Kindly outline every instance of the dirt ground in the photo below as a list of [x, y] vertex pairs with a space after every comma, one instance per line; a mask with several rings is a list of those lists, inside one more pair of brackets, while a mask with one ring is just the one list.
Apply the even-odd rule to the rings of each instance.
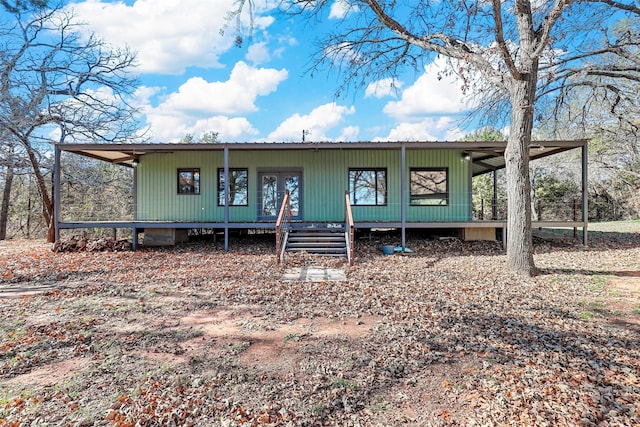
[[[640, 233], [591, 232], [587, 249], [569, 238], [536, 238], [536, 262], [541, 274], [526, 280], [505, 270], [505, 256], [497, 243], [410, 238], [411, 254], [383, 256], [380, 246], [397, 243], [395, 235], [357, 241], [355, 265], [304, 255], [287, 258], [284, 266], [277, 266], [272, 236], [232, 239], [229, 254], [216, 242], [195, 242], [168, 249], [143, 249], [136, 252], [52, 252], [50, 245], [32, 241], [0, 241], [0, 426], [36, 425], [105, 426], [197, 425], [244, 426], [327, 425], [354, 426], [405, 425], [547, 425], [640, 426]], [[341, 282], [283, 281], [285, 269], [306, 264], [344, 269], [348, 280]]]

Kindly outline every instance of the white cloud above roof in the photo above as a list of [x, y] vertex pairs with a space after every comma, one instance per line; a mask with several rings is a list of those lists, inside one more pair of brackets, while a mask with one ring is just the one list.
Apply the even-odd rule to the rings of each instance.
[[348, 126], [344, 128], [343, 127], [341, 134], [341, 135], [336, 138], [336, 141], [343, 142], [350, 142], [357, 141], [360, 130], [358, 126]]
[[217, 132], [219, 136], [219, 141], [244, 141], [250, 135], [256, 135], [258, 132], [245, 117], [240, 117], [231, 118], [226, 116], [214, 116], [203, 119], [195, 120], [189, 117], [169, 115], [167, 114], [149, 114], [147, 120], [151, 127], [152, 131], [151, 138], [153, 142], [177, 142], [183, 138], [186, 134], [190, 134], [197, 138], [206, 132]]
[[218, 114], [231, 115], [257, 111], [255, 101], [258, 96], [265, 96], [276, 90], [279, 83], [287, 79], [288, 74], [286, 70], [279, 70], [267, 68], [254, 68], [241, 61], [236, 63], [227, 81], [208, 82], [203, 77], [192, 77], [180, 86], [177, 92], [170, 94], [164, 102], [157, 107], [161, 109], [166, 109], [185, 114], [200, 115]]
[[229, 142], [241, 142], [245, 141], [248, 135], [254, 136], [258, 134], [258, 130], [254, 128], [247, 118], [241, 117], [230, 118], [225, 116], [216, 116], [196, 121], [193, 125], [189, 127], [188, 132], [196, 137], [200, 136], [206, 132], [218, 132], [220, 141]]
[[301, 141], [303, 130], [310, 132], [305, 140], [312, 141], [328, 141], [331, 139], [325, 134], [334, 128], [344, 121], [346, 115], [350, 115], [355, 113], [355, 107], [340, 106], [333, 102], [318, 106], [308, 114], [302, 115], [297, 113], [284, 120], [267, 138], [268, 141], [282, 142]]
[[399, 100], [388, 102], [384, 108], [385, 113], [400, 120], [411, 120], [411, 118], [422, 117], [432, 115], [451, 115], [468, 111], [470, 108], [461, 89], [462, 83], [456, 75], [439, 75], [447, 66], [444, 59], [438, 59], [425, 67], [425, 71], [414, 83], [403, 91]]
[[457, 131], [453, 132], [454, 119], [450, 117], [442, 117], [436, 118], [429, 117], [413, 122], [402, 122], [392, 129], [387, 136], [381, 138], [377, 138], [373, 141], [436, 141], [443, 132], [447, 135], [447, 140], [456, 140], [462, 136], [462, 131]]
[[[316, 35], [303, 26], [294, 25], [294, 21], [280, 20], [281, 15], [266, 16], [278, 7], [278, 0], [255, 1], [253, 37], [245, 39], [241, 49], [234, 48], [236, 23], [225, 20], [228, 12], [237, 7], [237, 0], [71, 0], [77, 2], [71, 4], [79, 21], [88, 23], [84, 31], [93, 31], [113, 46], [127, 46], [138, 52], [139, 72], [144, 86], [139, 87], [132, 105], [139, 106], [146, 115], [147, 124], [158, 142], [176, 140], [188, 133], [198, 136], [207, 131], [219, 132], [221, 140], [247, 140], [300, 141], [302, 129], [310, 130], [309, 140], [370, 140], [377, 136], [384, 140], [443, 139], [445, 135], [457, 135], [458, 129], [449, 122], [450, 128], [438, 127], [438, 116], [452, 117], [469, 109], [460, 90], [462, 83], [452, 75], [438, 80], [438, 71], [448, 69], [443, 59], [437, 60], [425, 68], [425, 72], [414, 83], [392, 79], [383, 79], [369, 84], [361, 98], [353, 100], [367, 120], [361, 120], [355, 112], [355, 108], [332, 103], [321, 105], [310, 112], [300, 111], [292, 115], [277, 104], [287, 95], [268, 96], [277, 92], [300, 93], [311, 85], [320, 99], [328, 99], [321, 95], [335, 92], [337, 82], [302, 78], [294, 82], [288, 77], [301, 74], [310, 54], [311, 39]], [[330, 0], [330, 25], [356, 11], [347, 0]], [[359, 58], [356, 51], [347, 51], [343, 56], [333, 59], [346, 61]], [[249, 19], [246, 15], [242, 20], [243, 31], [249, 27]], [[348, 124], [345, 118], [352, 114]]]
[[[136, 71], [145, 73], [182, 74], [188, 66], [211, 67], [220, 67], [219, 56], [234, 46], [235, 35], [234, 30], [235, 23], [226, 21], [227, 12], [235, 7], [235, 0], [217, 0], [213, 2], [197, 0], [138, 0], [130, 5], [120, 2], [109, 2], [97, 0], [88, 0], [70, 5], [80, 21], [88, 23], [87, 30], [94, 31], [114, 46], [128, 46], [138, 53], [139, 66]], [[256, 16], [254, 23], [255, 28], [264, 28], [273, 22], [273, 18]], [[229, 26], [222, 36], [219, 31]]]
[[179, 139], [188, 133], [198, 136], [204, 132], [211, 131], [219, 132], [221, 140], [234, 140], [242, 136], [256, 135], [257, 131], [246, 118], [236, 116], [257, 111], [256, 100], [259, 96], [265, 96], [276, 90], [279, 84], [287, 78], [288, 74], [286, 70], [252, 67], [243, 62], [237, 62], [227, 81], [210, 82], [201, 77], [191, 77], [175, 91], [169, 94], [155, 107], [151, 105], [150, 99], [162, 91], [158, 88], [142, 88], [138, 91], [139, 95], [138, 103], [144, 106], [143, 110], [153, 131], [153, 139], [161, 142]]

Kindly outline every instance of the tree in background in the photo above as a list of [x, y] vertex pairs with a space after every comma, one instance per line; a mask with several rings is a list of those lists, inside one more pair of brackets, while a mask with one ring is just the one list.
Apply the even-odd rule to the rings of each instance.
[[[6, 236], [7, 239], [16, 237], [33, 238], [41, 238], [46, 237], [47, 225], [44, 221], [42, 201], [32, 172], [28, 163], [22, 167], [16, 169], [12, 185], [12, 190], [8, 195], [9, 197]], [[53, 160], [48, 158], [43, 158], [40, 165], [41, 169], [49, 176], [53, 166]], [[22, 161], [27, 161], [26, 157], [21, 157]]]
[[[572, 83], [566, 85], [562, 94], [551, 102], [543, 102], [540, 109], [546, 109], [551, 120], [541, 123], [540, 131], [544, 134], [543, 138], [589, 139], [589, 218], [596, 221], [640, 218], [640, 99], [640, 79], [630, 77], [640, 64], [640, 51], [637, 44], [640, 28], [637, 20], [623, 19], [611, 24], [606, 33], [620, 45], [620, 55], [611, 57], [611, 69], [609, 73], [585, 75], [580, 79], [572, 79]], [[581, 70], [573, 69], [573, 75], [581, 75]], [[616, 78], [622, 75], [628, 78]]]
[[[42, 214], [48, 228], [47, 241], [54, 240], [54, 206], [52, 184], [47, 184], [47, 172], [41, 161], [52, 153], [51, 135], [56, 133], [58, 142], [91, 141], [122, 142], [137, 134], [136, 110], [127, 104], [127, 97], [136, 89], [136, 81], [129, 73], [134, 64], [135, 56], [126, 49], [112, 49], [103, 41], [92, 35], [87, 38], [81, 37], [79, 24], [75, 23], [73, 13], [60, 7], [49, 7], [46, 1], [4, 1], [0, 4], [13, 16], [13, 21], [0, 23], [0, 127], [11, 136], [10, 141], [17, 141], [30, 165], [42, 204]], [[1, 144], [9, 144], [5, 138]]]
[[0, 240], [6, 240], [11, 191], [15, 175], [19, 166], [18, 162], [17, 143], [9, 133], [0, 127], [0, 139], [6, 142], [0, 146], [0, 174], [3, 178], [3, 182], [2, 197], [0, 201]]
[[70, 155], [65, 161], [65, 166], [61, 178], [61, 213], [67, 220], [92, 220], [96, 221], [121, 220], [131, 219], [133, 212], [133, 195], [131, 190], [133, 183], [133, 169], [96, 160], [83, 158], [79, 156]]
[[[626, 20], [636, 24], [640, 11], [637, 3], [612, 0], [492, 1], [459, 1], [419, 2], [407, 0], [342, 0], [347, 13], [322, 42], [314, 68], [325, 65], [338, 69], [344, 75], [344, 83], [339, 90], [350, 87], [360, 88], [383, 77], [397, 76], [408, 67], [419, 68], [437, 55], [449, 58], [449, 67], [444, 72], [460, 75], [468, 91], [483, 101], [478, 104], [491, 121], [502, 119], [510, 128], [505, 155], [508, 202], [508, 221], [507, 266], [523, 275], [535, 275], [531, 229], [531, 195], [528, 152], [536, 116], [544, 121], [543, 110], [536, 110], [536, 104], [543, 98], [560, 102], [571, 99], [573, 88], [590, 89], [594, 95], [614, 93], [622, 97], [636, 96], [627, 92], [623, 83], [640, 78], [640, 70], [634, 52], [640, 39], [633, 30], [628, 36], [612, 30], [612, 23]], [[321, 20], [328, 15], [334, 0], [281, 0], [281, 7], [291, 14], [310, 15]], [[240, 0], [229, 18], [238, 17], [247, 1]]]
[[207, 131], [202, 134], [199, 138], [195, 138], [193, 134], [187, 133], [180, 141], [180, 143], [219, 143], [219, 133], [212, 131]]
[[619, 121], [605, 123], [594, 117], [591, 121], [594, 137], [590, 144], [591, 174], [590, 199], [590, 213], [595, 220], [615, 220], [640, 218], [640, 109], [636, 110], [629, 109]]
[[579, 220], [580, 217], [574, 217], [576, 213], [575, 206], [576, 201], [580, 200], [581, 190], [576, 181], [566, 176], [560, 177], [545, 168], [537, 168], [532, 175], [532, 202], [536, 220], [541, 221], [547, 220], [552, 221], [566, 221]]
[[[473, 207], [473, 211], [475, 219], [504, 219], [506, 216], [506, 197], [504, 185], [496, 185], [495, 191], [498, 193], [494, 195], [494, 174], [496, 182], [504, 184], [504, 174], [499, 171], [492, 172], [473, 177], [472, 183]], [[492, 127], [488, 126], [465, 136], [462, 141], [505, 141], [503, 133]]]

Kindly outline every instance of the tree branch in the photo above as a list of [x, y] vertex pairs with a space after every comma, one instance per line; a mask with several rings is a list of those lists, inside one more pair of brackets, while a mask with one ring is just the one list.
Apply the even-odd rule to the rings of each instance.
[[514, 79], [520, 79], [521, 75], [515, 64], [507, 47], [504, 37], [504, 29], [502, 20], [501, 1], [499, 0], [492, 0], [493, 10], [493, 16], [495, 27], [495, 35], [501, 56]]

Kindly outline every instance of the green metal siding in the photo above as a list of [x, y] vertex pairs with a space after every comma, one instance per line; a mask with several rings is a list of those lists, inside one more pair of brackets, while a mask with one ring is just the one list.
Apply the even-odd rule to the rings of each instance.
[[[223, 152], [179, 152], [181, 153], [153, 154], [144, 156], [137, 167], [137, 195], [138, 199], [137, 216], [138, 220], [189, 221], [223, 221], [223, 216], [218, 214], [217, 209], [213, 209], [216, 202], [216, 194], [215, 165], [223, 163]], [[200, 168], [200, 195], [177, 195], [177, 172], [178, 168]]]
[[[259, 190], [259, 172], [283, 169], [302, 171], [302, 201], [304, 221], [342, 221], [344, 217], [344, 195], [348, 187], [348, 172], [350, 168], [387, 168], [387, 206], [352, 206], [355, 222], [372, 221], [400, 222], [401, 218], [401, 176], [400, 172], [401, 150], [279, 150], [269, 151], [229, 150], [229, 168], [248, 168], [249, 206], [229, 206], [230, 222], [256, 222], [258, 214]], [[217, 169], [223, 167], [223, 151], [190, 152], [145, 155], [138, 166], [137, 179], [138, 220], [224, 222], [224, 207], [217, 205]], [[449, 186], [450, 198], [448, 206], [407, 206], [407, 222], [434, 221], [464, 221], [470, 219], [469, 181], [469, 162], [462, 160], [460, 151], [450, 150], [407, 150], [406, 152], [406, 176], [408, 189], [410, 176], [409, 169], [415, 167], [447, 167], [449, 171]], [[201, 178], [201, 195], [178, 195], [176, 185], [178, 168], [200, 168]]]

